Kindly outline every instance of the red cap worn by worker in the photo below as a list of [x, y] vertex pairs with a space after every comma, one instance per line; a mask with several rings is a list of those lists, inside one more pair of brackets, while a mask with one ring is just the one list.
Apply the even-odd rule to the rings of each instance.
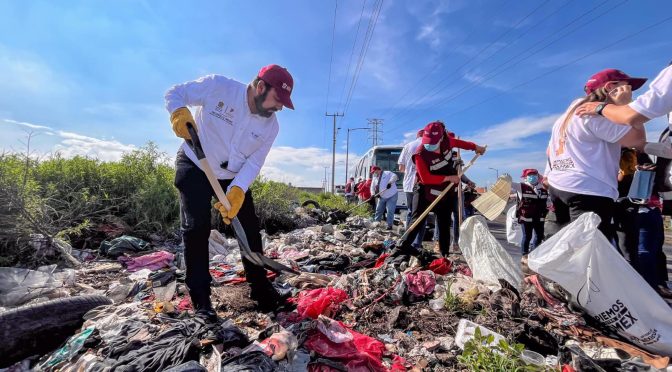
[[592, 76], [586, 83], [584, 87], [585, 94], [590, 94], [596, 90], [603, 87], [609, 82], [614, 82], [627, 81], [633, 91], [639, 89], [648, 80], [645, 78], [634, 78], [617, 69], [605, 69]]
[[534, 174], [538, 175], [539, 174], [538, 170], [534, 169], [524, 169], [521, 177], [527, 177], [529, 175]]
[[381, 168], [377, 166], [373, 166], [371, 169], [370, 173], [372, 174], [376, 171], [381, 170]]
[[424, 129], [424, 132], [422, 138], [422, 145], [427, 144], [434, 145], [438, 143], [443, 137], [445, 133], [445, 127], [443, 123], [438, 121], [429, 123]]
[[279, 100], [284, 106], [293, 110], [294, 107], [290, 97], [293, 88], [293, 78], [286, 68], [273, 64], [261, 68], [257, 77], [267, 83], [275, 89], [278, 96]]

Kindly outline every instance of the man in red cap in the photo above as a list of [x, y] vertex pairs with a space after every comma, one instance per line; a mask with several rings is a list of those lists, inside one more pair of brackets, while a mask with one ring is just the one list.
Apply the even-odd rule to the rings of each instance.
[[522, 256], [529, 254], [532, 235], [534, 231], [535, 237], [534, 248], [538, 247], [541, 243], [544, 236], [544, 224], [545, 218], [548, 212], [547, 206], [548, 194], [540, 180], [539, 172], [535, 169], [524, 169], [522, 175], [522, 182], [512, 182], [512, 187], [515, 191], [517, 196], [516, 215], [518, 221], [521, 225], [523, 234], [521, 244]]
[[[480, 154], [485, 153], [485, 148], [474, 143], [460, 140], [449, 136], [443, 123], [437, 121], [428, 124], [424, 129], [421, 143], [413, 157], [417, 172], [417, 186], [414, 190], [413, 203], [415, 207], [412, 213], [411, 224], [415, 222], [426, 209], [447, 186], [452, 183], [459, 187], [461, 182], [452, 152], [453, 147], [474, 151]], [[456, 208], [457, 194], [454, 186], [451, 191], [439, 202], [433, 210], [436, 216], [439, 233], [439, 245], [441, 253], [446, 256], [449, 252], [451, 219], [452, 211]], [[421, 254], [411, 246], [419, 230], [416, 229], [408, 234], [399, 248], [401, 254]]]
[[[237, 215], [243, 227], [252, 251], [263, 253], [259, 221], [256, 215], [249, 186], [259, 173], [278, 133], [279, 126], [275, 113], [285, 107], [295, 109], [290, 96], [294, 87], [292, 75], [284, 68], [277, 65], [269, 65], [262, 68], [251, 83], [246, 84], [218, 75], [208, 75], [197, 80], [173, 86], [165, 95], [166, 107], [171, 114], [170, 118], [174, 132], [179, 138], [190, 139], [186, 123], [192, 123], [196, 127], [203, 150], [211, 165], [220, 165], [213, 171], [226, 191], [226, 196], [232, 207], [228, 212], [219, 202], [215, 204], [226, 224]], [[211, 320], [217, 319], [210, 300], [209, 245], [211, 204], [214, 193], [193, 151], [184, 143], [177, 154], [175, 183], [180, 195], [181, 225], [185, 249], [186, 269], [186, 283], [197, 314]], [[243, 258], [243, 264], [247, 281], [251, 287], [251, 297], [257, 301], [260, 311], [273, 311], [284, 301], [266, 277], [266, 271]], [[194, 119], [188, 106], [195, 110]]]

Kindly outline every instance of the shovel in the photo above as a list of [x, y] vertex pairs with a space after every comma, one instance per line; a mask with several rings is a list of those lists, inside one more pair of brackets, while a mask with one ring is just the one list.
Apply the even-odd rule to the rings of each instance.
[[373, 199], [382, 193], [382, 192], [386, 190], [384, 188], [383, 190], [374, 195], [367, 199], [359, 203], [353, 207], [344, 212], [346, 213], [349, 213], [361, 206], [367, 203], [372, 199]]
[[[404, 241], [408, 236], [432, 210], [441, 200], [455, 185], [452, 181], [437, 197], [425, 210], [419, 217], [405, 232], [402, 236], [399, 241], [400, 242]], [[464, 167], [458, 175], [461, 178], [462, 174], [468, 170], [480, 156], [480, 154], [476, 154]]]
[[[253, 265], [266, 268], [277, 273], [286, 272], [296, 274], [300, 274], [295, 270], [265, 256], [261, 253], [251, 251], [245, 232], [238, 218], [235, 217], [230, 221], [238, 240], [241, 251], [241, 255], [252, 263]], [[215, 193], [217, 198], [224, 206], [228, 211], [232, 208], [218, 180], [212, 170], [201, 146], [199, 138], [196, 131], [191, 123], [186, 124], [192, 140], [185, 140], [197, 157], [201, 165], [201, 168], [205, 173]]]

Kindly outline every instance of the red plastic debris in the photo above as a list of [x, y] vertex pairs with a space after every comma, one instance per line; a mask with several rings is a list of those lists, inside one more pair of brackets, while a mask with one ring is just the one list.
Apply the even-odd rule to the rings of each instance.
[[334, 315], [337, 310], [339, 305], [349, 297], [345, 291], [331, 287], [327, 287], [311, 290], [303, 291], [299, 293], [297, 298], [291, 300], [297, 304], [297, 312], [302, 316], [317, 319], [319, 315], [324, 315], [330, 317]]
[[439, 275], [444, 275], [448, 274], [451, 270], [452, 266], [452, 262], [447, 259], [444, 257], [440, 258], [438, 258], [434, 260], [428, 265], [428, 269]]
[[383, 343], [369, 336], [361, 334], [349, 329], [349, 331], [353, 336], [353, 340], [341, 343], [336, 343], [332, 341], [325, 335], [318, 331], [313, 332], [307, 339], [304, 344], [307, 349], [327, 358], [336, 360], [344, 364], [349, 372], [370, 371], [388, 372], [382, 363], [382, 358], [385, 348]]
[[380, 255], [376, 261], [374, 267], [375, 268], [377, 268], [383, 265], [386, 258], [390, 256], [389, 255], [388, 253], [383, 253], [385, 254]]

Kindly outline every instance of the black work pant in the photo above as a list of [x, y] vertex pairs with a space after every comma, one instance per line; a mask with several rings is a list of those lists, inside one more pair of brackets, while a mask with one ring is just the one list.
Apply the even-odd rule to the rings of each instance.
[[[457, 193], [453, 192], [449, 192], [444, 197], [433, 209], [436, 219], [436, 228], [439, 229], [439, 246], [442, 255], [448, 255], [450, 246], [451, 230], [451, 223], [453, 210], [457, 207]], [[411, 217], [411, 225], [416, 221], [432, 202], [426, 199], [423, 185], [419, 184], [414, 188], [413, 203], [414, 206]], [[402, 241], [400, 249], [405, 252], [415, 252], [412, 245], [420, 229], [416, 228], [407, 235], [404, 241]], [[425, 223], [426, 217], [420, 222], [420, 226]]]
[[613, 243], [615, 239], [615, 235], [612, 223], [612, 219], [614, 212], [615, 204], [614, 200], [608, 197], [578, 194], [559, 190], [550, 186], [549, 191], [554, 207], [557, 223], [562, 226], [577, 219], [582, 214], [588, 212], [595, 212], [601, 219], [598, 229], [602, 232], [609, 242]]
[[[209, 239], [211, 227], [212, 200], [214, 192], [205, 174], [180, 150], [177, 155], [175, 183], [180, 195], [180, 213], [181, 227], [185, 249], [186, 273], [186, 284], [195, 307], [199, 308], [210, 304], [210, 286], [212, 278], [209, 272]], [[248, 189], [245, 199], [237, 216], [243, 226], [251, 251], [263, 253], [263, 249], [258, 218], [255, 211], [251, 193]], [[272, 301], [277, 294], [266, 276], [266, 270], [253, 264], [244, 257], [242, 261], [245, 271], [246, 279], [251, 286], [251, 294], [253, 298]], [[226, 190], [232, 180], [220, 180], [223, 189]]]
[[521, 247], [523, 255], [527, 255], [530, 251], [530, 245], [532, 238], [533, 231], [535, 236], [535, 240], [534, 247], [537, 248], [541, 243], [544, 236], [544, 221], [540, 221], [539, 219], [535, 219], [531, 221], [519, 221], [522, 229], [522, 238]]

